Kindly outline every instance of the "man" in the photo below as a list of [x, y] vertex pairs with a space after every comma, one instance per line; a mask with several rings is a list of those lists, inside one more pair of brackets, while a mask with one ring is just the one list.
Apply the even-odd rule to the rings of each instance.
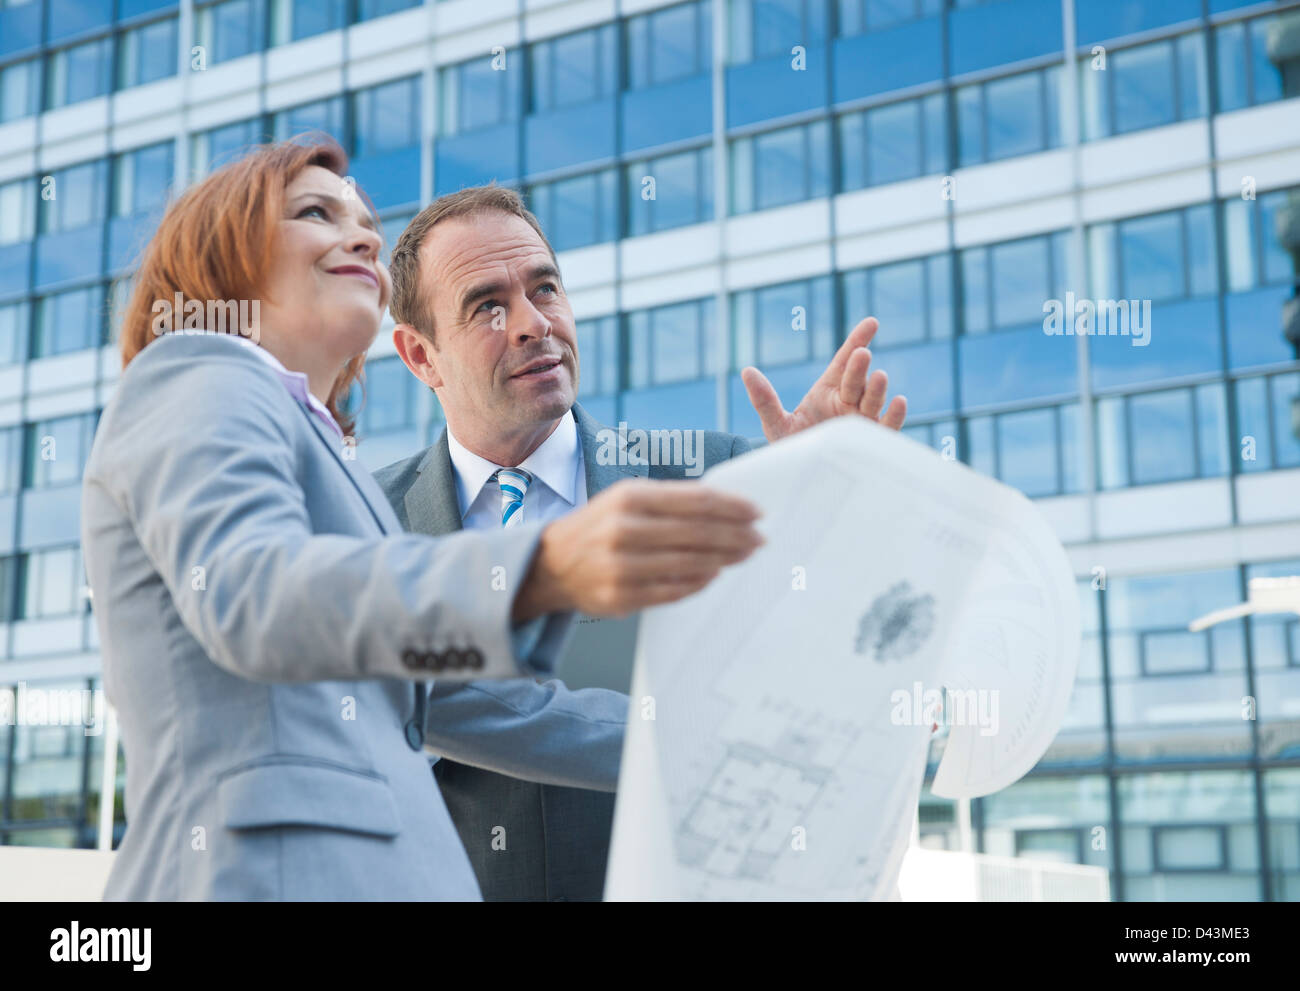
[[[631, 458], [597, 458], [598, 448], [612, 436], [575, 403], [580, 368], [573, 314], [564, 291], [556, 257], [535, 218], [513, 191], [489, 185], [442, 197], [416, 217], [400, 237], [391, 260], [395, 348], [412, 374], [436, 392], [448, 427], [434, 446], [375, 473], [404, 526], [428, 534], [556, 519], [625, 479], [678, 479], [685, 475], [684, 466], [625, 463]], [[599, 688], [571, 692], [560, 683], [434, 684], [426, 743], [443, 755], [433, 771], [474, 866], [485, 900], [599, 900], [603, 886], [627, 696]], [[787, 413], [767, 378], [751, 367], [742, 376], [769, 442], [836, 415], [862, 414], [897, 429], [905, 419], [905, 399], [896, 396], [882, 415], [887, 384], [883, 371], [868, 376], [875, 320], [860, 322], [798, 408]], [[742, 437], [711, 431], [704, 433], [703, 468], [743, 453], [752, 446]], [[569, 767], [582, 764], [591, 771], [585, 788], [544, 783], [549, 754]], [[670, 554], [702, 538], [699, 532], [649, 538], [654, 525], [652, 500], [645, 521], [648, 544]], [[463, 738], [464, 727], [477, 727], [471, 742]], [[479, 767], [448, 760], [459, 754]]]

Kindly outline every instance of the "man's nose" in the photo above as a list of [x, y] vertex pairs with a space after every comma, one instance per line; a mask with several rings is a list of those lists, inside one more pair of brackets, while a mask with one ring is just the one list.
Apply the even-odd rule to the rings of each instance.
[[517, 342], [522, 342], [535, 338], [544, 338], [550, 336], [552, 332], [552, 324], [530, 301], [526, 300], [523, 306], [516, 309], [517, 319], [517, 326], [512, 329]]

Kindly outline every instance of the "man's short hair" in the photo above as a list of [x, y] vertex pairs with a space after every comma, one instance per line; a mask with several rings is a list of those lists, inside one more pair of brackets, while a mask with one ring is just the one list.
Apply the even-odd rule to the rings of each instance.
[[535, 216], [528, 210], [519, 194], [511, 189], [491, 184], [468, 188], [440, 197], [418, 214], [402, 232], [391, 255], [390, 272], [392, 283], [390, 310], [396, 322], [411, 325], [434, 342], [434, 331], [431, 287], [421, 286], [420, 255], [425, 239], [431, 229], [441, 221], [461, 217], [471, 217], [494, 212], [520, 217], [536, 231], [558, 267], [555, 253]]

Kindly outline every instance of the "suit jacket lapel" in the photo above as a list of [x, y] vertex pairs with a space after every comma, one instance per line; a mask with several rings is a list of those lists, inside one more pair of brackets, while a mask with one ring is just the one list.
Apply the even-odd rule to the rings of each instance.
[[435, 536], [456, 532], [463, 528], [457, 495], [455, 478], [450, 456], [446, 428], [438, 440], [427, 452], [419, 467], [417, 477], [404, 496], [408, 525], [412, 531]]
[[[391, 516], [391, 508], [386, 506], [387, 514], [378, 511], [372, 499], [375, 494], [379, 494], [377, 489], [371, 494], [361, 483], [353, 468], [344, 460], [341, 450], [342, 445], [337, 435], [330, 431], [320, 420], [318, 416], [301, 403], [295, 403], [310, 423], [317, 436], [328, 449], [364, 502], [383, 533], [393, 532], [386, 520], [386, 516]], [[358, 463], [353, 461], [354, 466]]]
[[602, 490], [625, 478], [648, 477], [649, 465], [642, 458], [636, 463], [629, 463], [632, 459], [628, 457], [626, 436], [600, 424], [576, 403], [572, 408], [577, 425], [584, 459], [584, 471], [588, 499]]
[[[416, 479], [403, 498], [409, 529], [415, 532], [437, 536], [462, 530], [462, 524], [455, 479], [445, 427], [438, 440], [426, 453], [420, 464]], [[575, 403], [573, 409], [583, 455], [588, 498], [624, 478], [648, 477], [649, 465], [642, 460], [638, 463], [629, 463], [626, 438], [603, 426]]]

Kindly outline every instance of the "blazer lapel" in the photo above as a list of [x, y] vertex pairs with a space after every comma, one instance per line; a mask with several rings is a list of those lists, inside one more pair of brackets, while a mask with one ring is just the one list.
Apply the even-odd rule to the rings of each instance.
[[642, 458], [632, 459], [629, 455], [626, 436], [601, 424], [584, 411], [576, 402], [572, 409], [578, 429], [584, 461], [584, 471], [588, 498], [619, 481], [626, 478], [649, 477], [649, 464]]
[[[295, 403], [310, 423], [317, 436], [330, 452], [362, 499], [383, 533], [390, 533], [393, 529], [385, 519], [392, 515], [390, 507], [384, 506], [388, 513], [381, 513], [373, 500], [376, 495], [382, 495], [376, 488], [373, 493], [367, 491], [360, 481], [353, 467], [343, 458], [339, 438], [326, 427], [314, 413], [301, 403]], [[352, 461], [351, 465], [356, 466], [358, 462]]]
[[436, 536], [456, 532], [463, 528], [456, 490], [456, 483], [450, 456], [446, 428], [438, 440], [427, 452], [418, 469], [417, 478], [405, 494], [404, 500], [409, 528], [415, 532]]
[[[462, 530], [462, 522], [445, 427], [438, 440], [428, 451], [419, 466], [417, 477], [404, 496], [408, 527], [415, 532], [436, 536]], [[634, 460], [628, 456], [626, 437], [603, 426], [575, 403], [573, 409], [584, 460], [584, 472], [588, 498], [624, 478], [648, 477], [649, 465], [642, 459]]]

